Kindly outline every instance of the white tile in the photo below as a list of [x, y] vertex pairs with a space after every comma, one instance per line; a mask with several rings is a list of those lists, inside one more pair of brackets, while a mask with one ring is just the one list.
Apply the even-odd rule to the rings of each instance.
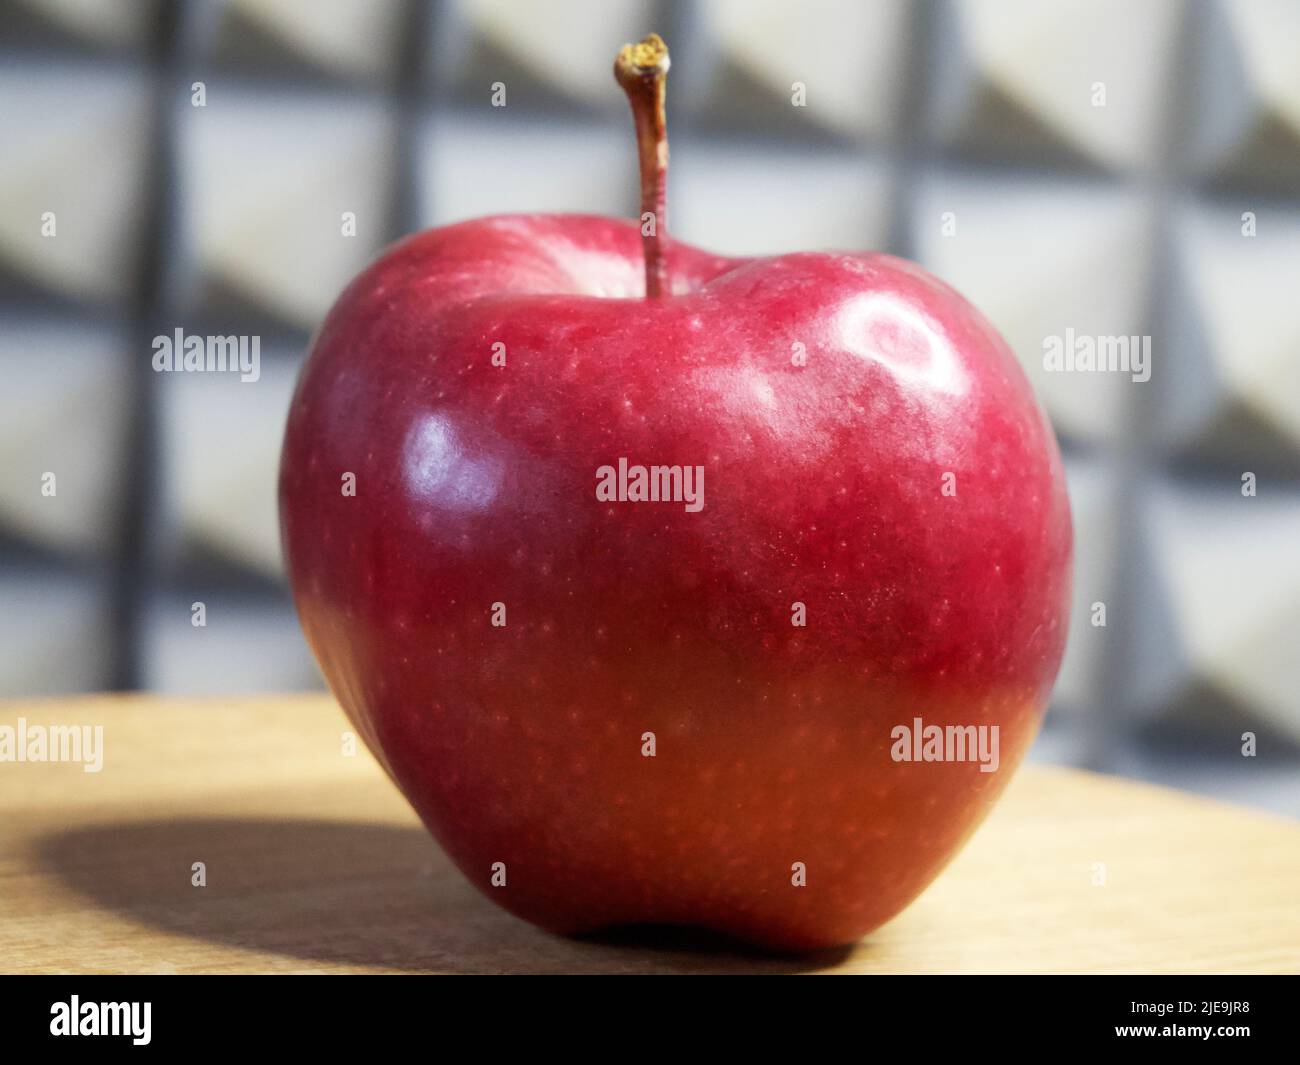
[[673, 155], [669, 183], [669, 229], [680, 238], [717, 253], [736, 255], [761, 255], [814, 250], [868, 250], [880, 247], [886, 238], [888, 186], [883, 168], [876, 162], [856, 153], [817, 154], [793, 150], [759, 150], [746, 146], [729, 147], [692, 140]]
[[25, 572], [0, 569], [0, 646], [5, 647], [0, 659], [0, 697], [39, 696], [97, 691], [110, 683], [113, 634], [106, 587], [103, 581], [72, 573]]
[[1074, 560], [1072, 598], [1066, 651], [1053, 694], [1053, 710], [1084, 716], [1098, 712], [1102, 681], [1112, 647], [1110, 634], [1115, 623], [1116, 566], [1118, 555], [1115, 488], [1110, 469], [1096, 461], [1074, 460], [1065, 462], [1074, 534]]
[[[386, 239], [393, 158], [391, 121], [379, 103], [252, 92], [220, 81], [208, 85], [206, 108], [178, 105], [178, 124], [186, 177], [183, 202], [186, 235], [196, 262], [204, 299], [216, 291], [306, 330], [314, 329], [344, 286], [365, 265]], [[345, 235], [344, 212], [356, 215], [355, 236]]]
[[[1175, 289], [1160, 335], [1167, 381], [1162, 389], [1159, 416], [1160, 434], [1166, 448], [1217, 464], [1236, 463], [1244, 470], [1258, 465], [1300, 473], [1300, 298], [1300, 210], [1255, 203], [1244, 196], [1222, 205], [1190, 205], [1176, 215]], [[1255, 236], [1244, 235], [1244, 212], [1254, 213]]]
[[[1045, 360], [1049, 343], [1069, 344], [1083, 338], [1143, 336], [1152, 254], [1153, 225], [1146, 199], [1123, 190], [1005, 178], [988, 179], [939, 175], [924, 182], [913, 211], [914, 246], [922, 263], [974, 303], [1010, 343], [1059, 431], [1080, 440], [1116, 440], [1123, 431], [1135, 389], [1152, 389], [1152, 381], [1136, 382], [1130, 373], [1050, 370]], [[1160, 353], [1152, 337], [1152, 377], [1160, 372]]]
[[128, 421], [132, 410], [126, 335], [102, 326], [72, 325], [9, 319], [0, 330], [0, 357], [4, 371], [4, 387], [0, 389], [0, 522], [6, 531], [31, 543], [75, 554], [107, 556], [116, 546], [121, 499], [132, 471], [127, 467]]
[[161, 560], [174, 563], [188, 552], [206, 551], [263, 576], [277, 579], [282, 573], [277, 504], [278, 467], [283, 432], [299, 362], [286, 351], [261, 350], [260, 379], [244, 383], [235, 373], [160, 373], [157, 385], [162, 467], [162, 507], [167, 529], [159, 544]]
[[658, 6], [650, 0], [550, 0], [546, 3], [521, 3], [516, 0], [455, 0], [446, 6], [435, 64], [441, 81], [469, 99], [480, 99], [488, 107], [494, 82], [504, 82], [508, 110], [512, 100], [536, 102], [557, 99], [610, 111], [627, 109], [625, 99], [612, 74], [614, 58], [623, 44], [638, 40], [653, 29]]
[[451, 115], [438, 115], [426, 128], [421, 150], [424, 174], [420, 210], [422, 225], [441, 225], [489, 215], [529, 212], [564, 212], [613, 215], [634, 219], [638, 214], [636, 145], [631, 125], [567, 126], [525, 120], [502, 108], [477, 120]]
[[[144, 624], [145, 671], [144, 682], [148, 689], [176, 695], [222, 695], [317, 688], [321, 686], [319, 673], [289, 604], [246, 600], [239, 596], [200, 589], [175, 589], [150, 604]], [[194, 603], [203, 603], [203, 627], [194, 626]]]
[[52, 30], [95, 45], [112, 48], [137, 48], [148, 42], [158, 5], [156, 0], [12, 0], [10, 5], [39, 19]]
[[1137, 663], [1133, 695], [1154, 718], [1192, 723], [1192, 718], [1263, 723], [1300, 740], [1300, 663], [1296, 635], [1300, 630], [1300, 552], [1296, 548], [1300, 519], [1300, 493], [1277, 489], [1246, 499], [1237, 480], [1226, 475], [1220, 481], [1192, 486], [1181, 482], [1152, 485], [1143, 493], [1141, 623], [1134, 627]]
[[[699, 7], [712, 77], [701, 86], [699, 105], [733, 126], [758, 132], [774, 126], [796, 132], [800, 124], [853, 137], [883, 138], [889, 132], [898, 102], [904, 63], [908, 7], [902, 0], [878, 0], [869, 4], [851, 0], [805, 0], [797, 4], [782, 0], [714, 0]], [[802, 106], [795, 107], [796, 85], [802, 86]]]
[[128, 298], [136, 280], [148, 163], [149, 111], [144, 73], [77, 63], [24, 61], [0, 65], [0, 136], [5, 160], [0, 172], [0, 261], [8, 271], [61, 297], [98, 304], [120, 303]]
[[218, 55], [243, 58], [251, 52], [249, 36], [256, 35], [269, 63], [278, 53], [340, 78], [382, 82], [391, 76], [397, 59], [404, 8], [399, 0], [229, 0], [218, 8], [219, 20], [217, 42]]
[[1290, 0], [1214, 0], [1206, 6], [1209, 18], [1199, 41], [1198, 70], [1201, 76], [1197, 97], [1196, 122], [1191, 153], [1194, 167], [1204, 175], [1255, 185], [1281, 183], [1295, 189], [1300, 183], [1300, 64], [1296, 60], [1300, 31], [1300, 7]]

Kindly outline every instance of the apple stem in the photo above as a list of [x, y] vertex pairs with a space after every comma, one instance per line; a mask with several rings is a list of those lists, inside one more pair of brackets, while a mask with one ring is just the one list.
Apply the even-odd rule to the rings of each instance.
[[640, 169], [641, 207], [641, 226], [647, 297], [658, 297], [669, 290], [666, 262], [663, 253], [662, 239], [666, 226], [666, 183], [668, 159], [665, 100], [667, 74], [670, 62], [667, 46], [659, 35], [651, 33], [638, 44], [628, 44], [621, 49], [614, 64], [615, 78], [628, 96], [635, 122]]

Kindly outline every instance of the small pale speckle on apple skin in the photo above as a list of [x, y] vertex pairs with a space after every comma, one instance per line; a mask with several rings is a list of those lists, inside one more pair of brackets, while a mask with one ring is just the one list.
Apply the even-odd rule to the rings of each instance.
[[[1071, 523], [1056, 443], [1010, 350], [974, 307], [918, 267], [884, 255], [806, 254], [736, 261], [668, 242], [673, 297], [640, 299], [641, 246], [635, 225], [595, 217], [534, 215], [483, 220], [419, 234], [391, 248], [344, 292], [318, 333], [292, 403], [280, 471], [281, 524], [290, 580], [306, 635], [344, 711], [450, 856], [498, 904], [561, 933], [651, 921], [701, 925], [778, 950], [806, 950], [854, 941], [896, 914], [929, 884], [982, 819], [1033, 738], [1061, 658], [1070, 595]], [[626, 456], [633, 462], [705, 466], [706, 503], [697, 513], [671, 503], [606, 503], [595, 498], [596, 469]], [[897, 763], [890, 758], [890, 729], [920, 716], [927, 724], [998, 725], [1003, 756], [995, 774], [968, 763]], [[341, 497], [337, 471], [354, 471], [364, 494]], [[509, 866], [508, 886], [490, 888], [486, 871], [498, 860]], [[807, 604], [806, 626], [790, 625], [792, 601]], [[493, 627], [488, 607], [507, 603], [508, 623]], [[791, 886], [793, 861], [806, 863], [807, 886]], [[655, 757], [639, 753], [646, 730], [657, 734]], [[791, 365], [792, 342], [806, 346], [806, 365]], [[490, 362], [496, 341], [509, 353], [504, 368]], [[956, 474], [956, 495], [939, 490], [947, 472]]]

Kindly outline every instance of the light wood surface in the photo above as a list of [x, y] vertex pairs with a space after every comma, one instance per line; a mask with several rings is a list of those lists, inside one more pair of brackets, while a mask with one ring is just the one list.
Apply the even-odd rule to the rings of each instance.
[[[903, 914], [852, 949], [796, 959], [748, 954], [693, 934], [652, 932], [585, 942], [553, 937], [505, 914], [471, 888], [443, 856], [366, 751], [344, 755], [345, 720], [333, 701], [323, 695], [210, 701], [109, 695], [85, 699], [0, 704], [0, 725], [103, 725], [105, 766], [96, 774], [71, 764], [0, 762], [0, 969], [19, 972], [643, 972], [700, 971], [965, 972], [1300, 972], [1300, 823], [1117, 779], [1058, 769], [1023, 767], [992, 815], [952, 866]], [[191, 887], [192, 863], [206, 863], [207, 887]]]

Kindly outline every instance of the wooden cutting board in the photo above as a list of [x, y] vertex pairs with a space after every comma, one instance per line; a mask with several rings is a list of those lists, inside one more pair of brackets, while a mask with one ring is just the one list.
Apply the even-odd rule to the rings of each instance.
[[[1163, 789], [1071, 770], [1025, 767], [964, 852], [922, 897], [894, 921], [850, 949], [797, 959], [750, 954], [692, 933], [654, 931], [586, 941], [556, 938], [507, 915], [478, 894], [446, 860], [366, 751], [344, 754], [346, 722], [331, 698], [316, 696], [205, 700], [125, 696], [0, 703], [0, 726], [103, 725], [103, 769], [93, 774], [74, 764], [0, 762], [0, 958], [9, 972], [893, 972], [1300, 972], [1300, 824]], [[207, 886], [192, 886], [195, 862], [204, 862]]]

